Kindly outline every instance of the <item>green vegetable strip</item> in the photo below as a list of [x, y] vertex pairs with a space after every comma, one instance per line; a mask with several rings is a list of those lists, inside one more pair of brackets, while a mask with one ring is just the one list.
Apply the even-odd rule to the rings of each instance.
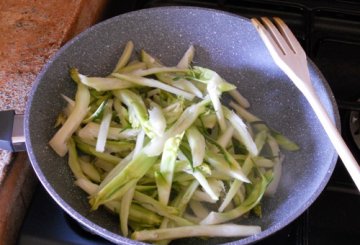
[[67, 103], [66, 107], [64, 108], [63, 112], [66, 117], [70, 117], [69, 116], [73, 110], [75, 106], [75, 101], [74, 101], [65, 95], [63, 94], [61, 94], [61, 95]]
[[83, 120], [87, 114], [90, 101], [90, 94], [88, 89], [82, 84], [78, 83], [75, 101], [75, 106], [71, 114], [61, 128], [57, 132], [49, 142], [49, 144], [53, 149], [59, 156], [64, 156], [68, 150], [67, 146], [67, 142], [80, 125]]
[[266, 142], [268, 134], [268, 130], [261, 130], [260, 132], [256, 134], [255, 139], [255, 143], [257, 148], [259, 152], [261, 151], [263, 147]]
[[216, 201], [220, 198], [219, 197], [215, 192], [205, 177], [201, 172], [196, 169], [192, 172], [190, 170], [190, 172], [196, 179], [200, 184], [204, 190], [210, 197], [212, 200]]
[[80, 166], [84, 174], [91, 180], [96, 183], [98, 183], [101, 181], [101, 177], [99, 172], [95, 167], [94, 165], [90, 163], [79, 158], [79, 160]]
[[76, 179], [87, 179], [85, 175], [84, 175], [79, 162], [78, 155], [76, 150], [75, 143], [71, 137], [68, 142], [69, 155], [68, 156], [68, 163], [72, 172], [74, 175]]
[[136, 71], [131, 74], [134, 75], [140, 76], [142, 77], [156, 74], [161, 73], [167, 73], [171, 72], [180, 73], [184, 73], [188, 72], [188, 69], [186, 68], [184, 69], [176, 67], [167, 67], [161, 66], [163, 67], [152, 67], [148, 69]]
[[195, 72], [199, 72], [200, 76], [199, 80], [207, 84], [207, 90], [208, 94], [210, 97], [216, 114], [221, 131], [225, 131], [227, 126], [225, 121], [223, 109], [220, 100], [221, 92], [226, 91], [233, 90], [237, 88], [233, 85], [226, 82], [215, 72], [209, 69], [204, 68], [200, 67], [194, 67]]
[[254, 163], [257, 167], [270, 168], [274, 167], [274, 161], [271, 160], [264, 157], [258, 156], [254, 157], [252, 157], [252, 158], [254, 162]]
[[280, 156], [280, 151], [279, 146], [274, 138], [270, 135], [269, 135], [267, 139], [268, 144], [272, 153], [274, 157], [273, 162], [274, 160], [273, 174], [273, 178], [267, 189], [266, 194], [269, 195], [273, 195], [275, 192], [279, 184], [281, 175], [282, 167], [282, 160], [283, 160]]
[[130, 161], [126, 167], [119, 173], [114, 177], [94, 195], [91, 199], [92, 209], [97, 209], [98, 206], [119, 196], [115, 196], [116, 192], [125, 191], [121, 189], [126, 185], [126, 183], [133, 180], [137, 181], [144, 176], [146, 172], [150, 169], [153, 163], [157, 160], [158, 156], [151, 157], [145, 154], [142, 150], [134, 159]]
[[[188, 92], [200, 98], [204, 98], [202, 93], [194, 84], [189, 81], [177, 76], [170, 73], [157, 73], [156, 76], [158, 80], [165, 83], [180, 89]], [[142, 58], [149, 68], [163, 68], [164, 66], [154, 58], [150, 56], [150, 55], [143, 50], [142, 51]], [[179, 68], [184, 69], [188, 69], [190, 63], [192, 59], [192, 54], [190, 53], [194, 51], [192, 47], [190, 47], [180, 62], [182, 67], [176, 66]], [[186, 64], [184, 63], [188, 63], [188, 65]]]
[[249, 108], [250, 106], [250, 104], [246, 98], [241, 94], [240, 93], [238, 90], [232, 90], [230, 91], [229, 92], [229, 93], [232, 97], [238, 104], [244, 108]]
[[128, 41], [125, 46], [124, 50], [117, 63], [113, 71], [114, 72], [116, 72], [125, 66], [129, 61], [134, 48], [134, 45], [132, 41]]
[[[129, 189], [124, 195], [121, 200], [121, 204], [119, 216], [120, 216], [120, 226], [122, 233], [124, 236], [128, 236], [128, 219], [130, 211], [131, 204], [134, 196], [135, 186]], [[145, 134], [143, 130], [138, 134], [135, 147], [133, 151], [133, 156], [135, 156], [139, 153], [140, 153], [144, 143]]]
[[239, 115], [247, 121], [250, 122], [254, 122], [261, 121], [261, 119], [256, 116], [252, 114], [248, 111], [237, 104], [233, 101], [232, 100], [229, 104], [229, 106], [233, 108]]
[[114, 108], [117, 113], [117, 115], [119, 118], [121, 126], [124, 128], [130, 127], [130, 123], [128, 121], [128, 114], [127, 110], [123, 105], [122, 107], [121, 102], [118, 98], [114, 98]]
[[180, 117], [173, 125], [170, 129], [168, 129], [162, 137], [155, 138], [144, 148], [144, 153], [150, 156], [157, 156], [161, 154], [166, 140], [169, 138], [182, 133], [192, 125], [199, 115], [205, 111], [207, 105], [210, 101], [208, 98], [198, 103], [187, 107]]
[[90, 77], [80, 74], [78, 74], [79, 77], [82, 84], [83, 84], [98, 91], [108, 91], [120, 89], [125, 89], [137, 87], [139, 86], [131, 82], [112, 77]]
[[192, 126], [186, 130], [186, 134], [191, 151], [192, 159], [192, 167], [196, 167], [202, 164], [204, 159], [205, 151], [205, 139], [203, 135], [201, 134], [197, 128]]
[[235, 164], [234, 161], [230, 161], [231, 165], [228, 163], [230, 162], [225, 159], [220, 155], [214, 153], [210, 151], [206, 151], [205, 158], [206, 161], [217, 170], [221, 173], [225, 174], [241, 181], [245, 182], [249, 182], [249, 180], [238, 165], [236, 168], [236, 164], [238, 164], [235, 159], [231, 158], [231, 160], [235, 160]]
[[197, 218], [203, 219], [208, 215], [209, 211], [202, 203], [198, 201], [192, 200], [189, 204], [190, 208]]
[[[131, 141], [119, 141], [107, 140], [106, 143], [105, 148], [107, 152], [118, 153], [125, 153], [131, 151], [134, 147], [134, 143]], [[95, 139], [81, 138], [83, 137], [73, 136], [76, 137], [84, 143], [94, 147], [96, 146], [96, 141]]]
[[220, 92], [218, 89], [218, 84], [216, 80], [214, 79], [213, 79], [209, 81], [207, 87], [207, 91], [210, 97], [216, 114], [218, 121], [219, 124], [222, 132], [226, 130], [226, 124], [224, 115], [220, 100]]
[[170, 125], [174, 123], [181, 115], [183, 111], [183, 101], [178, 101], [170, 105], [163, 109], [164, 115], [166, 119], [168, 125]]
[[188, 49], [186, 51], [183, 56], [180, 60], [177, 65], [178, 68], [183, 68], [183, 69], [191, 67], [190, 66], [192, 61], [195, 54], [195, 49], [193, 45], [190, 45]]
[[[136, 204], [131, 204], [129, 212], [129, 220], [135, 221], [141, 223], [151, 225], [158, 225], [162, 222], [160, 216]], [[98, 187], [99, 186], [86, 179], [79, 179], [74, 182], [78, 186], [88, 194], [91, 195], [96, 192], [96, 191]], [[120, 205], [118, 201], [111, 201], [103, 205], [111, 211], [116, 213], [120, 213], [119, 209]]]
[[261, 232], [261, 228], [258, 226], [250, 226], [230, 224], [225, 224], [223, 225], [202, 225], [179, 227], [162, 229], [137, 231], [133, 233], [131, 238], [136, 240], [145, 241], [157, 241], [165, 239], [174, 239], [192, 237], [204, 237], [202, 236], [211, 237], [240, 237], [254, 235]]
[[194, 95], [182, 90], [168, 85], [153, 79], [141, 77], [139, 76], [127, 74], [123, 74], [113, 73], [112, 76], [113, 76], [126, 81], [132, 82], [138, 85], [150, 87], [159, 88], [176, 95], [181, 96], [188, 100], [192, 100], [194, 97]]
[[145, 132], [142, 130], [141, 130], [137, 137], [136, 142], [135, 148], [134, 148], [133, 152], [133, 156], [135, 156], [140, 153], [143, 147], [145, 138]]
[[[165, 216], [174, 215], [178, 215], [179, 211], [175, 208], [167, 205], [160, 202], [147, 195], [144, 194], [138, 191], [135, 191], [134, 194], [134, 200], [135, 200], [141, 205], [148, 208], [148, 209], [158, 213], [161, 215]], [[161, 214], [161, 213], [165, 213], [166, 215]]]
[[210, 81], [214, 81], [214, 79], [217, 86], [219, 92], [224, 92], [234, 90], [236, 89], [236, 86], [232, 84], [227, 82], [223, 79], [214, 71], [213, 70], [198, 66], [194, 66], [192, 71], [195, 76], [191, 78], [202, 83], [208, 84]]
[[220, 136], [217, 140], [217, 142], [221, 147], [226, 148], [229, 143], [231, 140], [233, 136], [234, 131], [234, 127], [230, 126], [228, 126], [224, 132]]
[[103, 188], [105, 186], [122, 171], [131, 161], [134, 157], [134, 150], [131, 152], [124, 158], [109, 172], [108, 173], [105, 178], [101, 183], [99, 187], [99, 188]]
[[87, 123], [99, 117], [101, 113], [102, 113], [107, 102], [107, 100], [104, 100], [100, 105], [94, 112], [94, 113], [89, 116], [89, 117], [84, 119], [82, 122], [83, 123]]
[[160, 225], [161, 221], [161, 217], [155, 213], [142, 207], [139, 205], [132, 203], [129, 210], [129, 220], [131, 221], [135, 221], [139, 223], [153, 226], [157, 226]]
[[241, 141], [245, 146], [246, 148], [250, 153], [251, 154], [255, 156], [258, 155], [258, 150], [255, 143], [247, 129], [247, 127], [240, 117], [233, 112], [228, 109], [224, 107], [223, 106], [224, 110], [225, 116], [229, 121], [230, 123], [235, 129], [238, 133], [241, 139]]
[[[186, 209], [188, 204], [197, 188], [198, 188], [199, 184], [196, 180], [193, 180], [186, 189], [185, 191], [181, 191], [174, 199], [172, 202], [172, 206], [176, 207], [179, 211], [179, 215], [182, 216]], [[170, 228], [175, 226], [176, 225], [167, 218], [164, 218], [160, 226], [160, 228]], [[163, 240], [158, 244], [161, 245], [165, 245], [171, 242], [171, 240]], [[188, 221], [192, 222], [191, 220]]]
[[161, 107], [154, 102], [150, 102], [152, 107], [149, 111], [149, 123], [150, 123], [153, 130], [157, 136], [161, 136], [164, 134], [166, 127], [166, 120]]
[[[110, 127], [108, 131], [107, 138], [111, 140], [124, 140], [122, 139], [132, 140], [136, 139], [137, 136], [140, 130], [141, 129], [132, 129], [134, 128], [128, 129], [118, 128], [114, 127]], [[96, 139], [97, 136], [100, 128], [99, 124], [93, 122], [89, 122], [85, 127], [81, 128], [77, 133], [78, 136], [83, 139], [89, 139], [91, 140]]]
[[144, 62], [136, 61], [137, 62], [133, 62], [115, 72], [120, 73], [130, 73], [134, 72], [138, 70], [141, 70], [146, 69], [146, 64]]
[[115, 156], [108, 153], [97, 152], [96, 149], [92, 146], [83, 142], [80, 137], [74, 136], [73, 138], [76, 143], [77, 148], [83, 152], [87, 154], [95, 156], [110, 163], [115, 164], [119, 163], [121, 160], [121, 158]]
[[119, 211], [120, 222], [120, 226], [123, 236], [128, 236], [128, 220], [130, 212], [130, 209], [134, 194], [135, 188], [136, 187], [132, 187], [125, 193], [121, 200], [120, 213]]
[[96, 151], [100, 152], [104, 152], [106, 143], [107, 136], [110, 125], [110, 124], [112, 117], [112, 110], [113, 100], [108, 100], [108, 101], [105, 106], [102, 119], [99, 130], [96, 145]]
[[135, 191], [134, 198], [139, 204], [140, 205], [164, 217], [166, 217], [178, 224], [180, 226], [185, 226], [194, 225], [190, 222], [183, 218], [179, 216], [178, 217], [179, 212], [176, 208], [168, 206], [162, 204], [156, 200], [148, 196], [137, 191]]
[[180, 134], [170, 138], [165, 142], [161, 160], [160, 165], [160, 171], [158, 176], [160, 176], [161, 180], [156, 182], [158, 191], [159, 199], [160, 203], [167, 205], [169, 200], [173, 179], [175, 164], [180, 143], [184, 134]]
[[110, 163], [102, 159], [96, 158], [93, 163], [95, 167], [96, 167], [101, 170], [102, 170], [106, 173], [111, 171], [114, 168], [115, 164]]
[[[235, 179], [232, 183], [229, 190], [226, 195], [224, 199], [218, 210], [218, 212], [223, 212], [228, 205], [229, 205], [232, 200], [243, 183], [244, 182], [238, 181], [240, 180]], [[245, 175], [248, 175], [250, 172], [253, 166], [252, 159], [248, 156], [244, 163], [242, 168]]]
[[98, 187], [98, 185], [93, 183], [89, 180], [86, 178], [80, 178], [75, 181], [75, 184], [78, 186], [88, 194], [90, 195], [94, 193]]
[[268, 184], [268, 180], [263, 176], [261, 176], [261, 180], [254, 183], [254, 186], [252, 191], [241, 205], [229, 211], [221, 213], [215, 212], [210, 212], [210, 214], [203, 220], [201, 222], [202, 225], [210, 225], [224, 223], [234, 219], [238, 218], [249, 211], [259, 203], [265, 191]]
[[[262, 120], [248, 111], [243, 108], [234, 102], [232, 100], [229, 104], [229, 106], [233, 108], [239, 116], [245, 120], [250, 123], [261, 122], [262, 122]], [[268, 130], [268, 127], [264, 124], [256, 124], [255, 128], [260, 131], [261, 130]]]
[[300, 149], [300, 147], [295, 143], [283, 135], [273, 130], [271, 130], [271, 134], [279, 145], [284, 149], [290, 151], [296, 151]]
[[193, 196], [193, 195], [198, 188], [199, 187], [199, 183], [198, 181], [194, 179], [189, 185], [186, 189], [185, 191], [180, 192], [176, 198], [174, 199], [173, 206], [179, 209], [179, 213], [181, 216], [185, 211], [188, 204]]
[[[127, 106], [130, 113], [132, 112], [135, 114], [136, 118], [140, 123], [142, 127], [145, 132], [150, 138], [154, 137], [154, 131], [151, 126], [149, 122], [149, 118], [146, 107], [143, 100], [142, 99], [139, 95], [129, 90], [117, 90], [113, 92], [116, 97], [118, 98]], [[136, 122], [130, 120], [131, 124], [132, 122], [133, 127], [137, 127]]]

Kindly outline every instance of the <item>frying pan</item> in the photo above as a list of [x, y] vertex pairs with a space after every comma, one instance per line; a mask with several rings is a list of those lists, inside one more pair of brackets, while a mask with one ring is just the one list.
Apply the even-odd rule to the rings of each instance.
[[[249, 20], [229, 13], [207, 9], [191, 7], [166, 7], [140, 10], [115, 17], [94, 26], [67, 43], [44, 68], [38, 77], [31, 91], [25, 114], [25, 133], [27, 150], [33, 167], [42, 184], [55, 201], [71, 216], [90, 231], [99, 235], [114, 243], [133, 244], [138, 242], [120, 236], [118, 218], [101, 209], [91, 213], [86, 194], [74, 185], [74, 179], [67, 164], [67, 158], [60, 158], [47, 144], [56, 131], [53, 126], [57, 115], [65, 105], [61, 95], [74, 96], [76, 88], [69, 76], [69, 67], [77, 67], [81, 73], [96, 76], [104, 76], [111, 72], [127, 41], [132, 39], [138, 51], [143, 48], [169, 66], [174, 66], [191, 43], [197, 48], [194, 62], [199, 65], [213, 69], [227, 80], [237, 85], [239, 91], [247, 97], [251, 104], [250, 111], [262, 118], [271, 126], [299, 144], [302, 150], [296, 152], [286, 152], [282, 172], [282, 178], [278, 189], [274, 196], [264, 198], [262, 202], [263, 218], [250, 218], [242, 221], [246, 224], [261, 225], [262, 233], [241, 239], [237, 238], [215, 238], [207, 240], [191, 239], [174, 241], [174, 244], [216, 244], [220, 243], [245, 244], [256, 242], [278, 231], [295, 219], [309, 207], [323, 190], [331, 175], [337, 159], [337, 155], [312, 110], [302, 95], [274, 63]], [[333, 96], [324, 78], [311, 61], [309, 61], [310, 75], [315, 88], [322, 102], [335, 123], [339, 126], [339, 117]]]

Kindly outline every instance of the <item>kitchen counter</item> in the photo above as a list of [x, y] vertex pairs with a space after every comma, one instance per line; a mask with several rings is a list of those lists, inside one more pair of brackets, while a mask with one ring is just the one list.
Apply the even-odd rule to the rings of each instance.
[[[26, 102], [32, 85], [43, 66], [56, 52], [61, 46], [74, 36], [100, 20], [106, 8], [108, 0], [71, 0], [67, 1], [47, 0], [1, 0], [0, 6], [0, 110], [14, 110], [18, 113], [24, 113]], [[30, 202], [33, 190], [37, 183], [36, 177], [31, 167], [26, 153], [11, 153], [0, 149], [0, 235], [1, 239], [0, 244], [14, 244], [26, 210]]]

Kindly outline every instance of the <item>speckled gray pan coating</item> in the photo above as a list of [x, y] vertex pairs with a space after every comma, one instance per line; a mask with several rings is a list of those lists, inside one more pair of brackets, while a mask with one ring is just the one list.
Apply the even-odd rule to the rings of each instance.
[[[58, 157], [49, 147], [47, 143], [55, 132], [53, 127], [56, 116], [64, 106], [64, 102], [60, 95], [74, 96], [75, 87], [68, 74], [69, 67], [78, 67], [81, 73], [91, 75], [106, 75], [111, 71], [128, 40], [134, 41], [137, 50], [144, 48], [168, 65], [174, 65], [191, 43], [196, 47], [195, 64], [214, 69], [229, 81], [237, 85], [239, 91], [247, 97], [251, 104], [251, 111], [263, 119], [274, 128], [297, 142], [302, 147], [300, 152], [287, 153], [283, 166], [283, 175], [278, 191], [274, 197], [263, 199], [263, 218], [243, 221], [247, 223], [262, 225], [263, 230], [260, 234], [242, 239], [214, 239], [206, 240], [188, 239], [185, 243], [194, 244], [213, 244], [225, 242], [244, 244], [255, 242], [279, 230], [300, 215], [318, 196], [326, 184], [333, 170], [337, 157], [320, 124], [305, 99], [284, 74], [275, 65], [248, 19], [242, 18], [228, 13], [205, 9], [184, 7], [168, 7], [143, 10], [126, 14], [110, 19], [91, 28], [66, 44], [43, 70], [33, 88], [26, 112], [26, 136], [28, 152], [33, 166], [41, 182], [50, 194], [63, 209], [91, 231], [102, 236], [115, 243], [132, 244], [137, 242], [119, 236], [117, 219], [103, 210], [90, 213], [86, 195], [73, 185], [74, 180], [67, 165], [67, 159]], [[309, 66], [312, 80], [319, 96], [334, 120], [338, 125], [338, 113], [331, 91], [319, 71], [310, 62]], [[185, 244], [184, 239], [173, 243]]]

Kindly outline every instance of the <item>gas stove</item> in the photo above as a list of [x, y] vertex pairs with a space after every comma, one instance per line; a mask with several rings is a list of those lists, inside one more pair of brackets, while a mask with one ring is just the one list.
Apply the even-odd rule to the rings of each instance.
[[[360, 162], [360, 112], [352, 111], [349, 102], [356, 102], [360, 97], [360, 71], [359, 67], [360, 47], [360, 3], [356, 0], [304, 0], [300, 1], [272, 0], [209, 0], [205, 1], [195, 0], [179, 0], [173, 1], [159, 0], [117, 1], [109, 1], [109, 6], [105, 16], [107, 18], [130, 11], [144, 8], [175, 5], [183, 5], [197, 6], [218, 9], [248, 17], [271, 16], [279, 16], [288, 24], [300, 41], [309, 57], [319, 67], [329, 84], [339, 105], [342, 135], [356, 158]], [[335, 170], [326, 188], [314, 203], [299, 217], [280, 231], [256, 244], [288, 244], [292, 245], [333, 244], [360, 244], [360, 195], [340, 160], [338, 160]], [[18, 240], [18, 244], [110, 244], [109, 242], [88, 232], [64, 212], [39, 185], [34, 195], [33, 200], [21, 230]]]

